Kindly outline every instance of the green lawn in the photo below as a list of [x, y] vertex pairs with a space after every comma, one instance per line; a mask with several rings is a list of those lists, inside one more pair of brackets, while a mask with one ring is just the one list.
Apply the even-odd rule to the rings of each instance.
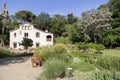
[[[97, 77], [98, 75], [101, 76], [101, 79], [98, 79], [101, 80], [105, 80], [103, 79], [102, 78], [103, 78], [105, 77], [101, 75], [109, 73], [109, 70], [106, 69], [106, 70], [103, 70], [103, 71], [97, 68], [97, 66], [95, 66], [96, 70], [91, 71], [93, 70], [85, 72], [81, 71], [78, 70], [74, 71], [74, 76], [76, 79], [75, 80], [78, 78], [78, 79], [82, 80], [86, 80], [90, 78], [93, 78], [89, 80], [96, 80], [96, 76], [95, 78], [96, 74], [97, 73], [98, 73]], [[101, 67], [104, 67], [104, 69], [105, 69], [104, 65], [105, 64], [107, 64], [107, 66], [111, 66], [116, 65], [118, 64], [113, 63], [116, 62], [114, 60], [117, 60], [113, 58], [115, 57], [111, 58], [110, 56], [118, 56], [120, 57], [120, 50], [108, 49], [106, 49], [102, 51], [104, 53], [100, 56], [102, 57], [100, 59], [99, 57], [100, 63], [103, 63]], [[113, 72], [110, 73], [113, 74]], [[107, 79], [109, 78], [107, 77], [106, 77]], [[113, 78], [109, 79], [112, 80], [112, 79]], [[108, 58], [110, 57], [111, 59]], [[119, 71], [118, 73], [120, 74]], [[113, 76], [115, 75], [110, 75]], [[114, 61], [114, 62], [113, 62], [111, 61]], [[98, 61], [97, 63], [99, 63]], [[80, 67], [82, 67], [81, 65]], [[99, 74], [98, 72], [99, 70]], [[103, 57], [105, 58], [102, 58]], [[111, 65], [112, 64], [114, 65]]]
[[101, 52], [103, 52], [103, 55], [107, 55], [114, 56], [119, 56], [120, 58], [120, 50], [108, 49], [105, 50]]

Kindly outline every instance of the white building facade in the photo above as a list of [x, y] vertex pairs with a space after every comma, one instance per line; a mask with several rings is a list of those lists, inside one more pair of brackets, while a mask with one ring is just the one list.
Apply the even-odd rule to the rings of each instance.
[[21, 41], [22, 43], [23, 38], [26, 38], [34, 40], [33, 41], [33, 46], [30, 48], [35, 48], [39, 46], [52, 46], [54, 41], [53, 38], [53, 34], [48, 32], [45, 32], [39, 29], [35, 28], [33, 24], [27, 22], [22, 24], [21, 25], [20, 23], [19, 28], [15, 29], [10, 31], [10, 48], [13, 49], [24, 49], [24, 46], [20, 45]]

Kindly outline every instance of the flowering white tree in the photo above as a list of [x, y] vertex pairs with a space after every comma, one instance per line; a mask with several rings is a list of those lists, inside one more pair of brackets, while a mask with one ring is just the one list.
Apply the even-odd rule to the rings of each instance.
[[82, 13], [82, 18], [81, 16], [80, 22], [83, 26], [83, 31], [85, 38], [90, 39], [88, 40], [93, 40], [95, 44], [96, 42], [97, 44], [97, 39], [100, 38], [101, 38], [101, 34], [102, 32], [107, 30], [107, 28], [108, 30], [110, 26], [109, 22], [111, 19], [111, 17], [112, 13], [108, 11], [110, 10], [106, 8], [104, 9], [93, 9]]

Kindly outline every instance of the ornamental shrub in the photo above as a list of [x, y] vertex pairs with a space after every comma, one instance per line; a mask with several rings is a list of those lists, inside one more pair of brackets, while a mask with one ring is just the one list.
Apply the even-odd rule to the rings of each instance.
[[54, 55], [52, 52], [52, 51], [51, 47], [40, 47], [39, 50], [40, 50], [39, 53], [41, 56], [43, 61], [44, 60], [45, 61], [49, 58], [53, 57]]
[[116, 56], [112, 56], [104, 55], [106, 56], [101, 56], [98, 58], [96, 63], [97, 67], [101, 69], [102, 68], [109, 70], [113, 70], [120, 71], [120, 61], [119, 63], [120, 57]]
[[105, 49], [105, 46], [101, 44], [97, 44], [96, 43], [95, 48], [97, 51], [97, 53], [102, 53], [100, 51]]
[[76, 43], [76, 47], [77, 46], [79, 50], [81, 50], [85, 51], [89, 49], [88, 43], [82, 42], [78, 42], [80, 43]]
[[11, 57], [15, 55], [14, 53], [9, 50], [4, 48], [0, 48], [0, 58], [7, 57]]
[[110, 72], [106, 71], [101, 71], [99, 72], [95, 72], [93, 76], [91, 76], [89, 80], [120, 80], [120, 73], [118, 73], [115, 71]]
[[94, 43], [90, 43], [88, 44], [89, 48], [94, 49], [95, 49], [96, 44]]
[[78, 61], [80, 62], [72, 62], [69, 66], [73, 68], [74, 70], [78, 70], [83, 72], [95, 70], [94, 66], [91, 64], [87, 63], [83, 61]]
[[62, 37], [58, 37], [56, 38], [55, 39], [56, 43], [60, 43], [67, 44], [69, 42], [68, 39], [69, 38]]
[[53, 53], [59, 54], [66, 53], [67, 52], [67, 48], [66, 45], [65, 45], [61, 43], [58, 43], [54, 45], [53, 48]]
[[43, 72], [44, 76], [48, 79], [50, 79], [58, 77], [64, 77], [65, 76], [66, 68], [66, 62], [64, 60], [56, 58], [51, 58], [53, 59], [48, 59], [44, 65], [43, 68], [44, 68]]

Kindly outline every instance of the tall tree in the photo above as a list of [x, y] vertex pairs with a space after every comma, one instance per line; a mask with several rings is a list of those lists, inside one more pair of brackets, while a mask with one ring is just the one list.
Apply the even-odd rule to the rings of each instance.
[[0, 47], [4, 47], [4, 43], [6, 39], [7, 34], [5, 33], [8, 32], [7, 29], [9, 25], [9, 19], [4, 17], [2, 17], [1, 22], [1, 28], [0, 41]]
[[19, 12], [15, 13], [15, 17], [21, 21], [22, 22], [26, 21], [29, 22], [33, 22], [33, 21], [35, 18], [36, 17], [34, 13], [33, 15], [33, 13], [29, 11], [21, 10], [22, 11], [17, 11]]
[[72, 24], [77, 22], [78, 20], [78, 18], [74, 16], [73, 17], [73, 13], [71, 13], [67, 15], [67, 24]]
[[10, 18], [9, 30], [16, 28], [17, 28], [20, 23], [19, 20], [14, 16], [16, 15], [10, 15], [9, 19]]
[[102, 43], [108, 47], [113, 48], [119, 46], [120, 46], [120, 35], [119, 37], [120, 33], [120, 1], [118, 0], [108, 0], [110, 1], [106, 4], [100, 6], [99, 9], [104, 8], [109, 8], [110, 12], [111, 11], [113, 15], [110, 17], [112, 17], [112, 21], [110, 22], [111, 26], [111, 30], [110, 28], [107, 32], [104, 32], [103, 36]]
[[76, 23], [72, 25], [66, 25], [66, 31], [68, 35], [69, 40], [73, 43], [79, 42], [83, 42], [84, 41], [84, 37], [82, 31], [82, 26]]
[[42, 12], [35, 18], [34, 23], [34, 25], [35, 23], [37, 27], [42, 30], [47, 30], [45, 29], [50, 30], [50, 28], [51, 18], [49, 14]]
[[74, 22], [73, 17], [73, 13], [69, 14], [67, 16], [67, 23], [69, 24], [73, 24]]
[[66, 21], [65, 16], [64, 16], [57, 14], [53, 16], [52, 19], [52, 23], [51, 21], [52, 25], [50, 31], [54, 33], [55, 37], [61, 36], [65, 31], [65, 25]]
[[[111, 26], [112, 26], [112, 31], [110, 30], [109, 32], [112, 32], [110, 33], [112, 37], [115, 37], [111, 39], [116, 42], [114, 44], [111, 44], [112, 47], [117, 47], [120, 46], [120, 0], [109, 0], [108, 4], [107, 4], [111, 12], [112, 12], [113, 15], [112, 15], [113, 20], [112, 19]], [[116, 35], [115, 33], [117, 33]], [[109, 33], [108, 33], [109, 34]]]
[[101, 38], [101, 36], [102, 32], [107, 31], [105, 30], [109, 29], [110, 25], [109, 22], [111, 19], [111, 17], [112, 13], [108, 11], [110, 10], [106, 8], [104, 9], [94, 9], [87, 11], [82, 14], [82, 16], [81, 21], [80, 19], [82, 26], [83, 24], [83, 31], [85, 38], [89, 39], [90, 40], [95, 42], [93, 43], [97, 43], [98, 41], [97, 40]]
[[111, 24], [113, 28], [115, 28], [120, 27], [120, 0], [110, 0], [108, 4], [109, 8], [113, 15], [112, 16], [113, 20]]
[[97, 8], [99, 9], [103, 9], [108, 8], [110, 7], [106, 4], [102, 4], [104, 5], [101, 5]]
[[104, 45], [110, 48], [112, 48], [116, 46], [120, 46], [120, 28], [114, 28], [116, 29], [111, 29], [104, 33], [103, 36], [102, 41]]

